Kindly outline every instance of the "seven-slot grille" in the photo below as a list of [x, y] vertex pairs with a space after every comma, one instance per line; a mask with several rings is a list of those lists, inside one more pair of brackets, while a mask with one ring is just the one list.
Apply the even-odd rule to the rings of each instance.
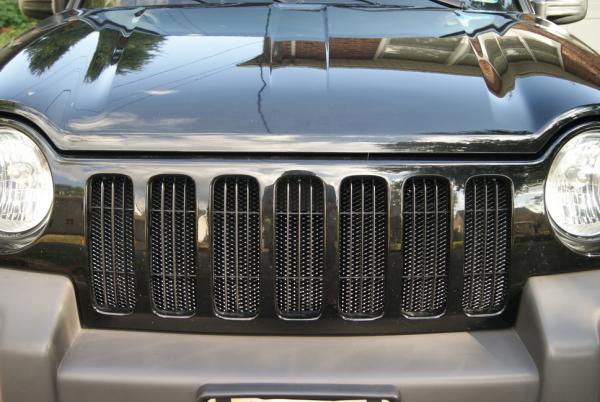
[[152, 180], [150, 186], [150, 221], [149, 230], [151, 263], [150, 272], [151, 278], [152, 300], [156, 311], [162, 315], [192, 315], [196, 308], [196, 266], [195, 262], [196, 216], [195, 185], [191, 178], [180, 176], [159, 176]]
[[464, 311], [468, 314], [477, 315], [495, 314], [503, 310], [507, 296], [508, 284], [508, 272], [511, 236], [511, 216], [512, 212], [511, 191], [511, 184], [507, 178], [498, 176], [479, 176], [471, 179], [467, 182], [465, 196], [465, 256], [463, 298], [462, 303]]
[[275, 208], [275, 222], [274, 227], [276, 307], [281, 317], [288, 319], [313, 319], [320, 315], [323, 305], [324, 239], [324, 188], [320, 179], [309, 176], [291, 176], [282, 178], [276, 183]]
[[356, 319], [369, 319], [376, 318], [382, 314], [384, 309], [386, 261], [387, 257], [387, 203], [387, 184], [384, 179], [376, 177], [352, 177], [344, 180], [341, 185], [340, 200], [340, 281], [339, 307], [341, 313], [345, 318]]
[[[325, 292], [333, 301], [333, 291], [337, 290], [337, 306], [341, 317], [355, 320], [376, 318], [384, 314], [388, 251], [388, 185], [385, 179], [374, 176], [354, 176], [342, 180], [339, 196], [339, 286], [325, 285], [325, 186], [319, 178], [308, 176], [282, 176], [274, 186], [273, 247], [275, 309], [280, 317], [286, 319], [314, 319], [319, 317], [325, 305]], [[211, 205], [212, 273], [212, 295], [215, 314], [224, 318], [252, 318], [258, 315], [263, 285], [261, 279], [261, 234], [260, 192], [257, 180], [248, 176], [222, 176], [213, 181]], [[447, 303], [450, 244], [450, 182], [439, 176], [416, 176], [405, 180], [401, 194], [402, 206], [400, 305], [402, 313], [409, 317], [435, 317], [444, 313]], [[197, 223], [195, 185], [191, 177], [163, 175], [150, 179], [148, 207], [149, 275], [152, 305], [156, 314], [168, 316], [192, 316], [197, 308], [196, 227]], [[508, 295], [512, 205], [512, 186], [509, 179], [501, 176], [477, 176], [467, 181], [465, 189], [465, 226], [462, 307], [467, 315], [494, 315], [504, 310]], [[134, 312], [138, 292], [134, 267], [133, 186], [131, 178], [116, 174], [91, 176], [88, 189], [88, 243], [91, 294], [94, 305], [100, 312], [125, 314]]]
[[260, 298], [260, 226], [259, 189], [257, 181], [253, 178], [241, 176], [220, 177], [214, 182], [213, 189], [212, 222], [213, 237], [212, 242], [214, 309], [216, 313], [221, 316], [231, 318], [251, 318], [257, 315]]
[[136, 304], [136, 282], [133, 264], [133, 186], [131, 180], [125, 176], [115, 175], [99, 175], [91, 178], [89, 182], [88, 215], [88, 244], [92, 295], [96, 308], [104, 312], [115, 313], [132, 313]]
[[414, 177], [407, 180], [404, 185], [403, 202], [403, 234], [402, 301], [402, 310], [405, 315], [416, 317], [430, 317], [437, 316], [443, 313], [446, 305], [448, 278], [450, 228], [449, 223], [450, 199], [449, 182], [445, 179], [438, 177]]

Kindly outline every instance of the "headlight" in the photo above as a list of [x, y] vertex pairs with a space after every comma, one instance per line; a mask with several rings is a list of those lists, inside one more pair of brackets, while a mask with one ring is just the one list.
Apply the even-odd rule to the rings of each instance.
[[571, 237], [586, 242], [593, 240], [599, 240], [600, 234], [600, 132], [587, 132], [576, 136], [567, 142], [556, 155], [549, 172], [546, 187], [545, 196], [546, 208], [554, 225]]
[[17, 130], [10, 127], [0, 127], [0, 236], [14, 236], [28, 232], [40, 225], [48, 217], [53, 201], [53, 185], [52, 178], [48, 163], [39, 147], [26, 135]]

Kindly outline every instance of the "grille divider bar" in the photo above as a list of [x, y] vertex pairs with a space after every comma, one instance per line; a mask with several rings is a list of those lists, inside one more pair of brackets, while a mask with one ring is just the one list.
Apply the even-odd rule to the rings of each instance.
[[[312, 177], [311, 179], [310, 193], [309, 200], [309, 219], [310, 225], [309, 223], [310, 241], [310, 250], [313, 250], [313, 244], [314, 246], [313, 239], [313, 200], [314, 192], [313, 194]], [[309, 275], [312, 279], [313, 275], [313, 256], [312, 252], [309, 253], [310, 259], [310, 264]], [[300, 212], [300, 207], [299, 210]]]
[[102, 227], [100, 232], [101, 234], [102, 259], [103, 279], [103, 294], [104, 304], [108, 305], [107, 289], [106, 276], [106, 249], [105, 232], [104, 223], [105, 219], [104, 215], [105, 211], [104, 212], [105, 185], [104, 180], [102, 180], [100, 193], [101, 193], [101, 211], [100, 220]]
[[[494, 225], [495, 223], [494, 242], [494, 259], [493, 266], [496, 267], [497, 265], [498, 243], [498, 238], [499, 228], [498, 226], [499, 212], [497, 207], [495, 210], [495, 218]], [[492, 279], [491, 300], [493, 304], [495, 298], [496, 288], [497, 270], [493, 268], [492, 275]], [[499, 204], [498, 189], [498, 182], [495, 180], [494, 185], [495, 205], [498, 206]]]
[[[349, 223], [350, 227], [349, 234], [350, 238], [349, 245], [350, 260], [349, 262], [350, 266], [350, 270], [349, 274], [354, 273], [354, 246], [353, 248], [354, 241], [353, 237], [354, 233], [354, 210], [353, 206], [354, 204], [353, 195], [354, 197], [353, 181], [350, 181], [350, 205], [349, 203], [350, 218]], [[351, 293], [347, 291], [348, 303], [352, 302], [351, 301]]]
[[[428, 207], [427, 186], [427, 182], [423, 177], [422, 181], [424, 190], [424, 218], [425, 220], [423, 226], [423, 245], [422, 268], [422, 285], [423, 289], [420, 294], [421, 298], [421, 308], [425, 308], [425, 281], [427, 273], [427, 249], [428, 251], [427, 242], [427, 230], [428, 226], [427, 222], [428, 216]], [[431, 301], [431, 306], [433, 306], [434, 300], [432, 296]], [[437, 231], [437, 228], [433, 229]]]
[[488, 188], [487, 183], [484, 186], [484, 221], [483, 254], [482, 279], [480, 285], [479, 304], [483, 303], [484, 299], [485, 287], [485, 282], [487, 275], [488, 277], [487, 266], [488, 236]]
[[[302, 276], [302, 262], [301, 247], [302, 243], [301, 236], [302, 232], [301, 215], [301, 202], [302, 190], [301, 183], [302, 182], [298, 181], [298, 200], [297, 198], [298, 206], [298, 211], [297, 243], [296, 247], [297, 257], [297, 271], [298, 275], [297, 286], [297, 302], [300, 309], [302, 308], [302, 303], [301, 292], [302, 286], [300, 277]], [[312, 185], [312, 179], [310, 179], [310, 180]]]
[[161, 247], [162, 269], [162, 282], [161, 286], [162, 288], [163, 302], [164, 307], [167, 305], [166, 286], [166, 278], [165, 276], [166, 272], [165, 249], [165, 227], [164, 216], [165, 194], [165, 185], [163, 180], [161, 183], [160, 201], [161, 199], [160, 208], [160, 216], [161, 242]]
[[[248, 180], [246, 182], [246, 227], [245, 251], [246, 258], [250, 258], [250, 249], [249, 245], [250, 227], [251, 229], [250, 222], [250, 184]], [[251, 278], [250, 268], [248, 266], [247, 272], [248, 278]], [[239, 288], [239, 280], [238, 282], [238, 290]], [[248, 279], [251, 281], [253, 279]], [[238, 309], [240, 308], [238, 305]]]
[[235, 220], [235, 272], [236, 274], [235, 279], [236, 287], [235, 298], [235, 302], [236, 308], [239, 308], [240, 303], [239, 290], [239, 198], [238, 179], [236, 176], [235, 181], [235, 196], [234, 200]]
[[361, 258], [360, 271], [361, 273], [359, 283], [360, 283], [359, 294], [359, 307], [361, 311], [363, 311], [364, 305], [364, 240], [365, 216], [364, 209], [365, 203], [364, 194], [365, 196], [364, 180], [361, 180], [361, 235], [360, 247], [361, 253]]
[[[477, 214], [476, 200], [478, 199], [477, 194], [477, 184], [475, 181], [473, 184], [473, 194], [474, 192], [473, 201], [473, 222], [472, 226], [473, 250], [473, 256], [471, 260], [471, 283], [474, 287], [475, 275], [475, 254], [478, 247], [477, 240], [476, 230]], [[469, 305], [473, 305], [474, 292], [470, 292], [470, 298]]]
[[116, 256], [115, 231], [115, 183], [113, 180], [111, 183], [111, 210], [110, 215], [111, 223], [110, 227], [111, 235], [111, 249], [114, 251], [111, 253], [112, 259], [112, 273], [113, 285], [115, 288], [115, 297], [116, 301], [120, 300], [119, 295], [119, 287], [117, 282], [117, 278], [116, 271], [117, 271]]
[[[434, 257], [433, 278], [433, 288], [432, 303], [436, 300], [437, 286], [438, 275], [437, 264], [438, 250], [439, 228], [439, 194], [439, 190], [437, 180], [435, 183], [435, 228], [434, 251]], [[430, 308], [433, 309], [433, 303]]]
[[286, 200], [287, 198], [286, 219], [286, 260], [287, 260], [285, 273], [286, 279], [286, 309], [288, 312], [291, 308], [290, 303], [291, 298], [289, 293], [291, 288], [289, 283], [290, 279], [290, 274], [289, 270], [291, 265], [290, 262], [291, 245], [290, 244], [290, 184], [288, 180], [287, 184]]
[[[187, 202], [187, 186], [188, 184], [186, 179], [183, 185], [183, 227], [187, 229], [187, 217], [188, 213]], [[184, 285], [184, 296], [186, 300], [191, 297], [188, 287]], [[184, 230], [182, 234], [183, 238], [183, 243], [187, 245], [187, 234], [188, 236], [187, 230]], [[196, 269], [193, 274], [197, 275]], [[196, 260], [195, 255], [194, 257], [194, 263]], [[185, 249], [184, 253], [187, 251]]]
[[[176, 258], [177, 254], [176, 244], [177, 240], [176, 222], [175, 221], [176, 217], [175, 213], [176, 207], [176, 184], [173, 180], [172, 187], [172, 197], [171, 226], [172, 234], [171, 238], [172, 248], [172, 257], [173, 275], [172, 279], [173, 287], [174, 291], [173, 292], [175, 296], [174, 299], [175, 310], [178, 310], [177, 283], [177, 279], [178, 273], [176, 268], [177, 264]], [[183, 208], [185, 215], [185, 205]]]
[[[122, 199], [121, 200], [121, 220], [123, 225], [125, 225], [125, 203], [126, 205], [125, 198], [125, 182], [123, 182], [121, 186], [122, 187], [121, 192]], [[126, 271], [126, 264], [123, 264], [123, 271], [125, 275], [125, 284], [126, 300], [130, 300], [130, 291], [129, 286], [127, 286], [128, 279]], [[123, 256], [127, 255], [125, 240], [126, 238], [125, 231], [123, 231], [122, 236], [122, 243], [121, 245], [123, 249]]]
[[[411, 278], [410, 298], [411, 300], [410, 305], [414, 305], [415, 288], [415, 283], [414, 278]], [[417, 262], [416, 255], [416, 236], [412, 235], [412, 257], [413, 261]], [[413, 192], [413, 208], [412, 212], [415, 213], [417, 208], [416, 197], [416, 186], [414, 181], [412, 182]], [[412, 225], [412, 233], [415, 234], [417, 233], [416, 220], [413, 216]], [[411, 272], [411, 276], [414, 275], [414, 272]]]
[[[229, 262], [228, 243], [227, 239], [228, 239], [226, 228], [228, 227], [227, 219], [228, 215], [226, 212], [224, 215], [224, 223], [223, 244], [224, 266], [223, 272], [224, 278], [224, 302], [227, 307], [229, 304], [229, 291], [228, 270]], [[228, 199], [228, 184], [225, 180], [224, 187], [224, 202], [223, 200], [224, 211], [227, 211]]]
[[[373, 229], [372, 232], [371, 245], [373, 252], [373, 267], [376, 263], [376, 234], [377, 230], [376, 209], [377, 211], [376, 202], [376, 189], [375, 180], [373, 177], [371, 180], [372, 202], [372, 225]], [[370, 310], [375, 312], [375, 292], [376, 272], [374, 268], [371, 273], [371, 287]], [[387, 232], [384, 241], [388, 242], [388, 235]], [[386, 201], [387, 204], [387, 198]]]

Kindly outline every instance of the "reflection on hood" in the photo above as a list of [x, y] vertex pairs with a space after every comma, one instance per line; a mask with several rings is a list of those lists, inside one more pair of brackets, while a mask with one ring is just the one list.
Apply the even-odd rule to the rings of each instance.
[[[546, 27], [525, 16], [514, 14], [433, 9], [411, 10], [288, 5], [283, 6], [138, 8], [88, 11], [46, 31], [4, 64], [0, 77], [0, 97], [36, 110], [67, 136], [54, 139], [62, 147], [79, 150], [92, 143], [111, 143], [131, 139], [129, 146], [151, 149], [157, 136], [170, 136], [172, 148], [193, 138], [201, 138], [202, 149], [245, 149], [277, 144], [282, 149], [312, 147], [319, 143], [377, 145], [377, 149], [394, 150], [403, 146], [403, 136], [414, 144], [435, 141], [451, 143], [455, 134], [472, 134], [474, 143], [496, 135], [515, 138], [537, 132], [552, 119], [570, 109], [600, 102], [600, 57], [554, 27]], [[459, 147], [466, 151], [470, 146], [467, 142]]]

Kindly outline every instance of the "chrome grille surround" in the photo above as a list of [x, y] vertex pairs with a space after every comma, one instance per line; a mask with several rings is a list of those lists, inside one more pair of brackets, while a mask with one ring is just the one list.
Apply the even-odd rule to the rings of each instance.
[[275, 186], [274, 248], [275, 252], [275, 289], [276, 308], [280, 317], [286, 319], [317, 319], [323, 310], [325, 251], [325, 210], [324, 185], [320, 179], [310, 176], [286, 176], [279, 179]]
[[216, 314], [225, 318], [233, 318], [246, 319], [255, 317], [259, 312], [260, 298], [260, 200], [258, 182], [253, 178], [245, 176], [224, 176], [215, 180], [212, 187], [212, 251], [213, 273], [213, 301]]
[[150, 183], [149, 228], [150, 245], [150, 281], [153, 306], [157, 314], [167, 316], [192, 316], [195, 312], [197, 303], [196, 298], [196, 217], [195, 184], [193, 180], [184, 176], [169, 176], [165, 175], [154, 177]]
[[[166, 331], [263, 334], [314, 334], [416, 333], [443, 330], [450, 331], [489, 325], [502, 328], [505, 321], [465, 311], [462, 304], [465, 262], [465, 197], [469, 180], [497, 167], [431, 165], [385, 161], [339, 161], [331, 165], [329, 161], [250, 161], [234, 159], [230, 161], [201, 160], [197, 163], [201, 168], [185, 160], [169, 162], [169, 175], [155, 175], [164, 170], [164, 162], [149, 160], [136, 162], [149, 168], [132, 171], [131, 179], [136, 189], [134, 203], [135, 272], [137, 303], [134, 310], [141, 329]], [[173, 179], [182, 190], [184, 181], [194, 186], [194, 207], [186, 208], [187, 216], [192, 216], [194, 268], [190, 272], [190, 293], [195, 292], [192, 307], [175, 310], [173, 301], [167, 310], [160, 306], [156, 289], [163, 273], [158, 269], [156, 248], [160, 214], [160, 186], [172, 188]], [[374, 302], [372, 310], [368, 293], [363, 295], [363, 310], [360, 305], [359, 286], [344, 283], [349, 264], [347, 249], [350, 236], [347, 230], [348, 192], [350, 182], [354, 190], [352, 216], [361, 215], [362, 189], [372, 185], [373, 179], [376, 187], [378, 216], [387, 212], [386, 249], [377, 251], [386, 257], [383, 276], [374, 275], [384, 283], [375, 291], [384, 296], [382, 302]], [[259, 238], [251, 234], [251, 243], [258, 244], [257, 251], [250, 259], [258, 285], [248, 292], [240, 285], [239, 304], [229, 299], [227, 305], [220, 289], [223, 257], [215, 247], [220, 240], [218, 211], [227, 210], [235, 216], [235, 197], [228, 197], [229, 207], [225, 208], [218, 192], [224, 193], [226, 179], [229, 193], [238, 184], [238, 211], [241, 199], [240, 187], [250, 187], [252, 214], [258, 221]], [[423, 223], [429, 222], [427, 233], [434, 237], [432, 218], [422, 219], [410, 211], [416, 197], [417, 212], [424, 211], [425, 190], [424, 179], [429, 197], [428, 211], [435, 211], [435, 182], [438, 186], [438, 213], [439, 237], [448, 241], [445, 252], [439, 252], [437, 277], [435, 293], [419, 283], [423, 262], [418, 258], [409, 270], [412, 226], [409, 222], [412, 214], [419, 229], [413, 241], [423, 246]], [[138, 325], [111, 315], [109, 322], [95, 313], [91, 326], [134, 328]], [[517, 174], [525, 168], [508, 166], [498, 171], [515, 183], [512, 191], [528, 177]], [[506, 300], [512, 300], [518, 289], [515, 284], [522, 276], [511, 267]], [[359, 227], [353, 223], [355, 248], [353, 258], [360, 254]], [[227, 260], [234, 254], [236, 241], [227, 241]], [[311, 256], [320, 264], [311, 272], [305, 273]], [[238, 225], [239, 245], [244, 245], [246, 237]], [[312, 211], [313, 231], [305, 223], [309, 216]], [[85, 289], [91, 302], [91, 278]], [[503, 318], [513, 310], [505, 309], [499, 314]], [[416, 303], [429, 301], [421, 311]], [[165, 194], [165, 205], [172, 201], [169, 194]], [[290, 217], [290, 237], [288, 242], [287, 222]], [[227, 321], [233, 320], [246, 320], [242, 325]], [[312, 188], [313, 208], [308, 207]], [[428, 268], [435, 251], [431, 247]], [[233, 268], [229, 260], [228, 281]], [[348, 291], [355, 293], [344, 301], [342, 295], [348, 296]], [[184, 317], [186, 320], [171, 320], [170, 317]], [[243, 256], [237, 264], [244, 269]], [[117, 168], [104, 170], [118, 174]], [[153, 238], [152, 224], [158, 229]], [[296, 167], [303, 164], [307, 167], [299, 171]], [[237, 284], [228, 286], [235, 293]], [[308, 246], [312, 232], [313, 247]], [[147, 317], [155, 318], [145, 326]], [[165, 207], [166, 214], [170, 216], [171, 209]], [[298, 276], [298, 260], [302, 270]], [[286, 248], [297, 252], [287, 254]], [[412, 292], [413, 306], [409, 304]]]
[[340, 187], [339, 203], [340, 241], [339, 307], [341, 315], [345, 318], [357, 320], [377, 318], [383, 314], [385, 303], [385, 281], [387, 261], [388, 225], [388, 198], [387, 183], [384, 178], [373, 176], [363, 176], [344, 179]]
[[[287, 320], [307, 320], [319, 318], [324, 307], [326, 290], [325, 189], [322, 180], [313, 176], [283, 175], [274, 185], [273, 226], [275, 307], [280, 318]], [[339, 268], [336, 288], [338, 292], [337, 307], [340, 315], [347, 320], [370, 320], [382, 317], [386, 303], [387, 259], [389, 207], [387, 180], [381, 176], [350, 176], [342, 178], [338, 194]], [[258, 181], [249, 175], [218, 176], [211, 185], [211, 230], [212, 292], [214, 313], [221, 318], [250, 319], [258, 316], [262, 298], [260, 233], [262, 226], [260, 191]], [[406, 176], [399, 193], [402, 219], [401, 243], [400, 310], [408, 318], [428, 318], [441, 316], [446, 309], [450, 264], [451, 202], [450, 183], [444, 176]], [[149, 217], [150, 283], [154, 311], [161, 316], [192, 316], [197, 309], [196, 234], [195, 180], [183, 175], [162, 175], [149, 180]], [[508, 275], [511, 235], [512, 189], [510, 180], [506, 176], [482, 176], [470, 177], [465, 186], [465, 246], [462, 298], [464, 313], [470, 316], [498, 314], [504, 308], [508, 290]], [[135, 307], [136, 283], [133, 268], [133, 191], [130, 178], [118, 175], [92, 176], [89, 186], [89, 229], [93, 295], [99, 311], [110, 313], [128, 313]], [[99, 269], [97, 244], [102, 235], [111, 242], [131, 244], [126, 250], [130, 263], [123, 280], [128, 286], [126, 293], [111, 283], [112, 271]], [[116, 216], [117, 229], [109, 229], [109, 234], [98, 232], [99, 220], [110, 223], [106, 216]], [[124, 293], [131, 302], [127, 307], [115, 300]], [[125, 215], [130, 234], [122, 233], [122, 229]], [[125, 252], [122, 246], [115, 254], [118, 261]]]
[[88, 249], [92, 296], [96, 308], [102, 312], [118, 314], [125, 314], [132, 313], [136, 305], [136, 282], [134, 266], [133, 219], [133, 186], [130, 178], [122, 175], [97, 175], [91, 177], [88, 183]]
[[404, 184], [403, 199], [403, 243], [402, 292], [402, 308], [403, 314], [409, 317], [435, 317], [444, 313], [447, 301], [450, 248], [450, 185], [446, 178], [431, 176], [417, 176], [409, 178]]
[[501, 176], [478, 176], [469, 179], [466, 185], [465, 198], [465, 255], [462, 306], [466, 314], [473, 315], [486, 315], [497, 314], [505, 308], [508, 290], [508, 279], [510, 259], [512, 206], [512, 184], [508, 178]]

